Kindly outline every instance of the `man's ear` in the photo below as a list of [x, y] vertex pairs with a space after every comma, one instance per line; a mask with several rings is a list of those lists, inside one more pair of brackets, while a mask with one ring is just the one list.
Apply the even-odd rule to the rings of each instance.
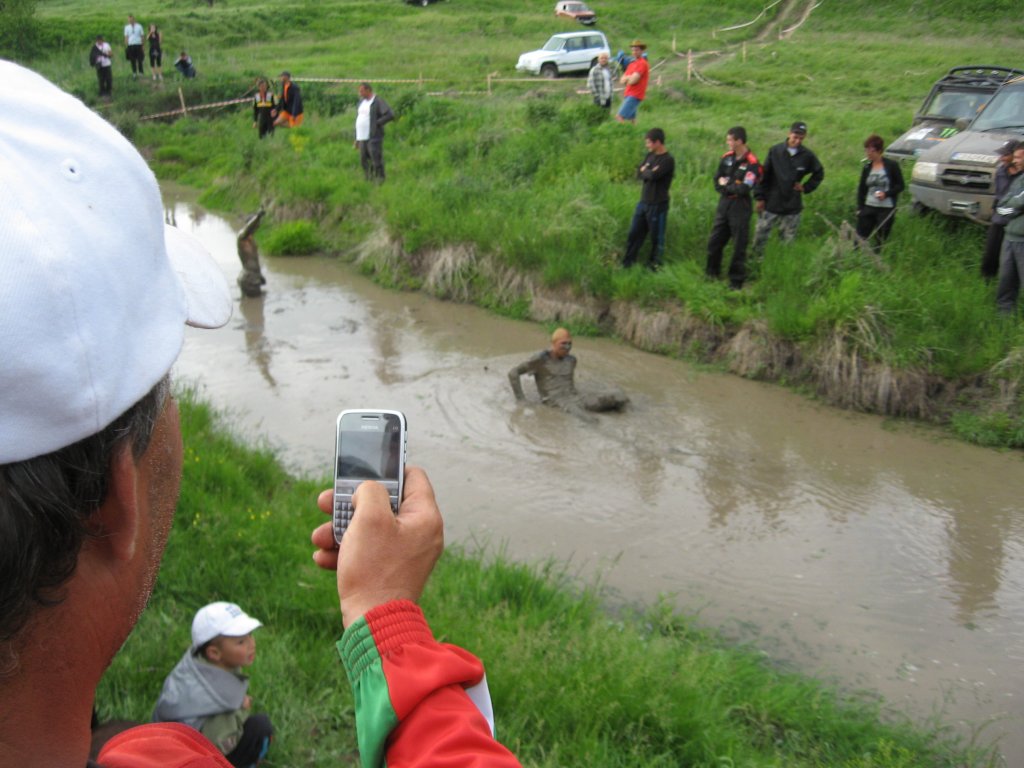
[[146, 513], [141, 508], [139, 498], [138, 471], [130, 445], [123, 445], [116, 450], [108, 469], [108, 482], [106, 496], [102, 504], [89, 518], [90, 546], [106, 549], [115, 559], [127, 561], [134, 557], [139, 533], [140, 515]]

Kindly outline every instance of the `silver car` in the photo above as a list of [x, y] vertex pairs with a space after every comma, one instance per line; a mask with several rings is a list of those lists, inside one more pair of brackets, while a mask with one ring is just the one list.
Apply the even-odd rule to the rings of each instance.
[[541, 49], [525, 53], [520, 56], [516, 67], [517, 71], [539, 74], [549, 78], [555, 78], [564, 73], [585, 72], [597, 63], [597, 58], [602, 52], [610, 56], [610, 50], [606, 36], [601, 31], [590, 30], [585, 31], [554, 34]]

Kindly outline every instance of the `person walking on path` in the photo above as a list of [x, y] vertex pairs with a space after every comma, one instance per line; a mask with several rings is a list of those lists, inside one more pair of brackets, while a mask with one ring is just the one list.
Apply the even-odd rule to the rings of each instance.
[[112, 93], [112, 50], [110, 44], [106, 42], [103, 35], [97, 35], [93, 48], [90, 54], [90, 61], [94, 62], [98, 78], [99, 96], [109, 98]]
[[297, 127], [303, 123], [303, 109], [301, 92], [298, 86], [292, 82], [290, 72], [286, 70], [279, 75], [282, 85], [282, 92], [280, 109], [274, 124], [276, 126]]
[[863, 167], [857, 193], [858, 214], [856, 228], [856, 234], [861, 241], [870, 243], [872, 250], [877, 253], [888, 239], [893, 226], [898, 197], [905, 187], [899, 162], [883, 156], [884, 139], [873, 133], [864, 142], [866, 161]]
[[144, 56], [143, 43], [145, 31], [142, 25], [138, 23], [133, 15], [128, 15], [128, 22], [124, 28], [124, 38], [126, 49], [126, 57], [131, 65], [132, 76], [135, 80], [139, 75], [144, 75]]
[[1015, 149], [1021, 144], [1016, 140], [1008, 140], [997, 150], [1000, 158], [995, 177], [995, 194], [993, 202], [993, 213], [989, 222], [981, 266], [982, 277], [989, 281], [999, 274], [1000, 258], [1006, 221], [996, 210], [998, 203], [1009, 189], [1013, 181], [1020, 172], [1013, 161]]
[[727, 131], [726, 142], [729, 150], [722, 156], [714, 177], [714, 186], [719, 198], [712, 228], [707, 247], [706, 275], [718, 279], [721, 273], [724, 250], [729, 240], [733, 239], [733, 253], [728, 272], [730, 287], [740, 290], [747, 279], [746, 254], [749, 237], [753, 190], [760, 183], [762, 173], [759, 161], [747, 146], [747, 134], [743, 126], [735, 126]]
[[755, 229], [753, 252], [756, 257], [761, 257], [773, 229], [778, 224], [780, 239], [784, 244], [793, 241], [800, 223], [803, 206], [803, 195], [812, 193], [824, 180], [824, 169], [816, 155], [803, 144], [807, 133], [807, 124], [798, 120], [792, 124], [786, 140], [771, 147], [763, 164], [762, 181], [753, 189], [758, 217]]
[[622, 265], [627, 268], [636, 263], [641, 247], [649, 234], [651, 242], [651, 252], [646, 266], [653, 271], [661, 267], [665, 241], [665, 236], [670, 199], [670, 189], [674, 174], [674, 159], [665, 146], [665, 134], [661, 128], [653, 128], [645, 135], [645, 143], [648, 153], [637, 168], [636, 175], [643, 183], [641, 197], [635, 209], [627, 238], [627, 243]]
[[650, 68], [645, 55], [647, 45], [639, 40], [634, 40], [631, 45], [631, 50], [634, 58], [629, 64], [619, 82], [625, 86], [624, 99], [615, 118], [620, 122], [626, 122], [635, 123], [638, 109], [640, 104], [645, 98], [650, 72]]
[[609, 63], [609, 55], [603, 52], [598, 55], [597, 64], [589, 70], [587, 85], [593, 97], [594, 104], [605, 111], [610, 112], [613, 92], [612, 73]]
[[366, 181], [384, 182], [385, 176], [383, 153], [384, 125], [394, 119], [394, 112], [384, 99], [374, 93], [371, 85], [367, 81], [359, 84], [358, 93], [360, 100], [356, 115], [354, 147], [360, 151], [361, 163]]

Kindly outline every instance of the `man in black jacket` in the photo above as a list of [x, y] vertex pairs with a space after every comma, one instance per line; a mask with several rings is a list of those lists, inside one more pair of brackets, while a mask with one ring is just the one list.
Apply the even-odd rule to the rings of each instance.
[[753, 249], [755, 256], [761, 257], [774, 227], [778, 224], [780, 239], [785, 243], [791, 242], [794, 238], [800, 222], [803, 205], [803, 195], [812, 193], [824, 179], [824, 169], [815, 154], [803, 145], [807, 132], [806, 124], [799, 121], [792, 124], [786, 141], [778, 143], [771, 148], [763, 165], [762, 181], [754, 190], [758, 218], [755, 230]]
[[730, 286], [735, 289], [741, 289], [747, 277], [745, 264], [752, 209], [751, 197], [754, 189], [761, 181], [762, 170], [758, 159], [748, 148], [746, 130], [741, 126], [735, 126], [727, 131], [726, 142], [729, 150], [722, 156], [714, 178], [715, 190], [720, 196], [707, 246], [706, 276], [716, 279], [721, 276], [724, 249], [731, 238], [733, 242], [733, 253], [728, 272]]
[[355, 126], [355, 139], [354, 146], [359, 149], [362, 166], [366, 180], [383, 182], [385, 178], [382, 147], [384, 135], [383, 125], [394, 119], [393, 110], [380, 96], [375, 95], [370, 84], [364, 81], [359, 87], [358, 91], [360, 98]]
[[652, 128], [645, 134], [645, 145], [648, 151], [644, 159], [637, 168], [636, 174], [643, 184], [640, 202], [636, 206], [627, 238], [627, 244], [622, 263], [625, 268], [635, 264], [642, 246], [649, 233], [651, 242], [651, 251], [647, 267], [652, 270], [660, 269], [665, 243], [665, 236], [670, 197], [670, 189], [674, 174], [674, 159], [665, 146], [665, 134], [661, 128]]

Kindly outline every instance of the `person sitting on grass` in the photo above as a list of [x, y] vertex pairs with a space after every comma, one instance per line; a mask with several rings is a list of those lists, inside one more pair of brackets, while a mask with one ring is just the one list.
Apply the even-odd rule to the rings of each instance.
[[250, 714], [251, 698], [248, 694], [248, 679], [240, 670], [251, 665], [255, 658], [255, 640], [252, 633], [263, 624], [242, 611], [236, 603], [214, 602], [203, 607], [195, 614], [191, 630], [192, 644], [165, 680], [153, 714], [153, 722], [181, 722], [198, 730], [218, 747], [233, 766], [253, 766], [265, 757], [273, 734], [272, 724], [266, 714]]
[[183, 50], [178, 58], [175, 62], [174, 66], [183, 77], [188, 79], [195, 78], [197, 74], [191, 57]]

